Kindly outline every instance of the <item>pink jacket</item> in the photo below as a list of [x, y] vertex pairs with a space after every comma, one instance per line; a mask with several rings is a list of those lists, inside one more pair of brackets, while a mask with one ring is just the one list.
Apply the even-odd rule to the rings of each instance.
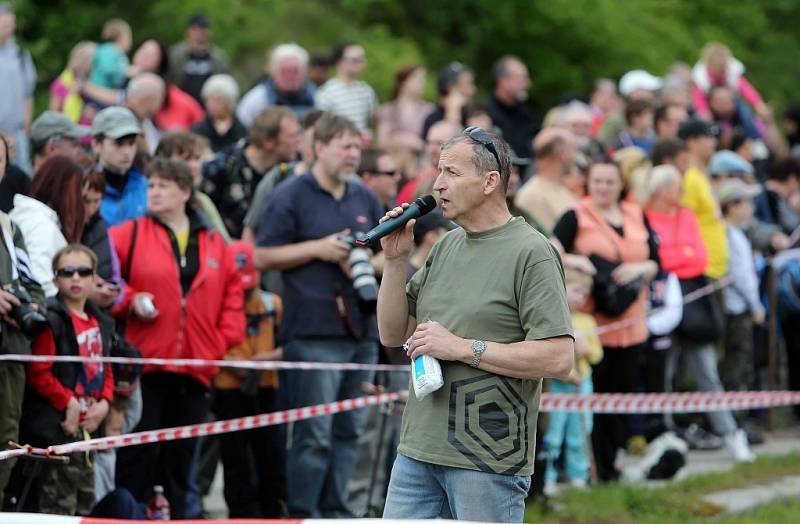
[[662, 268], [665, 272], [674, 273], [681, 280], [697, 277], [704, 274], [708, 263], [708, 254], [701, 235], [698, 223], [693, 212], [684, 208], [680, 208], [677, 214], [659, 213], [648, 210], [645, 213], [652, 229], [659, 235], [659, 256]]

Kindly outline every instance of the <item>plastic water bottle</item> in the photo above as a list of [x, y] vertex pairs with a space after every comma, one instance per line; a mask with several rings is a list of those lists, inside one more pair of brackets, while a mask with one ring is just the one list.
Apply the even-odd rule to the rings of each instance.
[[153, 494], [149, 501], [147, 508], [147, 516], [149, 520], [170, 520], [170, 505], [164, 494], [164, 490], [163, 486], [157, 485], [153, 489]]
[[[444, 382], [441, 366], [436, 358], [428, 355], [422, 355], [415, 358], [411, 363], [412, 381], [415, 395], [418, 400], [422, 400], [426, 396], [442, 387]], [[403, 346], [406, 351], [410, 348], [411, 338]]]

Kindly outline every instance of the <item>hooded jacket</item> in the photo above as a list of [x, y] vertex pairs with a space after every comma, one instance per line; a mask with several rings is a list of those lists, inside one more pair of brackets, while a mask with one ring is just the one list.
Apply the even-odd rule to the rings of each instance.
[[[177, 245], [171, 231], [154, 217], [147, 216], [113, 227], [109, 231], [120, 262], [121, 274], [126, 281], [122, 297], [112, 309], [115, 316], [127, 319], [125, 338], [140, 350], [144, 357], [222, 359], [227, 349], [243, 342], [245, 337], [245, 319], [243, 309], [243, 289], [233, 256], [219, 232], [205, 224], [197, 213], [192, 211], [190, 217], [190, 247], [184, 257], [177, 255]], [[146, 366], [143, 373], [162, 371], [186, 374], [208, 386], [219, 369], [214, 367]], [[131, 313], [132, 298], [139, 292], [151, 292], [158, 316], [151, 320], [144, 320]], [[185, 282], [186, 266], [196, 267], [196, 272], [190, 282]]]
[[14, 198], [14, 207], [9, 214], [11, 218], [19, 227], [25, 239], [31, 264], [31, 268], [34, 278], [41, 285], [46, 297], [56, 296], [57, 290], [53, 281], [52, 260], [55, 253], [68, 244], [62, 233], [59, 218], [56, 212], [45, 204], [33, 198], [18, 193]]

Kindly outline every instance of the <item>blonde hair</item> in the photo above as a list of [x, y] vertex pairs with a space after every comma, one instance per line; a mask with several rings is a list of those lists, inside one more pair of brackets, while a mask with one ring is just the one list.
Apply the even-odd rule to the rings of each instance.
[[719, 42], [713, 41], [706, 44], [701, 51], [701, 60], [707, 67], [711, 65], [711, 62], [716, 62], [716, 65], [725, 65], [732, 56], [729, 47]]
[[132, 31], [130, 26], [126, 21], [116, 18], [105, 22], [102, 29], [101, 38], [107, 42], [113, 42], [119, 39], [123, 34], [132, 35]]
[[616, 151], [614, 155], [614, 160], [619, 166], [625, 189], [630, 190], [635, 186], [634, 174], [640, 169], [648, 170], [652, 168], [652, 164], [645, 150], [635, 146], [629, 146]]
[[671, 165], [659, 165], [647, 171], [643, 170], [637, 173], [637, 187], [634, 193], [640, 205], [646, 206], [655, 195], [662, 189], [673, 183], [681, 181], [682, 177], [677, 168]]
[[96, 43], [89, 41], [81, 41], [73, 47], [70, 53], [68, 61], [67, 68], [73, 72], [82, 65], [87, 65], [90, 69], [97, 46]]
[[585, 291], [587, 295], [591, 294], [593, 286], [593, 277], [586, 273], [575, 268], [569, 267], [565, 267], [564, 270], [566, 284], [569, 285], [573, 284], [581, 286], [581, 289]]

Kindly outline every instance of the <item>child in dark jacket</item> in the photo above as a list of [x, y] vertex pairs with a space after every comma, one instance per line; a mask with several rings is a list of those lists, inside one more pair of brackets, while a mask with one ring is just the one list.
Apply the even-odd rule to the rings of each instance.
[[[78, 363], [30, 363], [27, 370], [28, 396], [26, 403], [26, 419], [35, 421], [30, 429], [32, 437], [40, 441], [38, 445], [55, 444], [88, 438], [97, 431], [107, 414], [113, 397], [114, 384], [110, 365], [90, 362]], [[90, 357], [109, 356], [114, 322], [86, 299], [95, 284], [97, 259], [93, 252], [83, 245], [71, 244], [58, 252], [53, 259], [54, 280], [59, 293], [48, 302], [48, 326], [33, 343], [32, 350], [35, 355], [77, 355]], [[94, 502], [94, 476], [91, 455], [76, 452], [67, 464], [55, 463], [47, 464], [43, 473], [39, 507], [43, 512], [70, 515], [88, 515]]]
[[[224, 494], [230, 518], [255, 517], [279, 518], [284, 497], [284, 457], [285, 437], [281, 426], [272, 426], [247, 431], [222, 434], [219, 438], [224, 475]], [[279, 296], [261, 291], [258, 286], [260, 276], [253, 263], [253, 246], [243, 241], [236, 241], [229, 246], [234, 254], [245, 292], [245, 313], [247, 320], [247, 338], [243, 343], [228, 350], [225, 356], [225, 360], [244, 360], [261, 361], [282, 359], [282, 352], [275, 344], [276, 327], [281, 320], [282, 306]], [[276, 371], [263, 371], [228, 368], [223, 368], [215, 379], [213, 408], [219, 420], [254, 415], [278, 410], [278, 376]]]

